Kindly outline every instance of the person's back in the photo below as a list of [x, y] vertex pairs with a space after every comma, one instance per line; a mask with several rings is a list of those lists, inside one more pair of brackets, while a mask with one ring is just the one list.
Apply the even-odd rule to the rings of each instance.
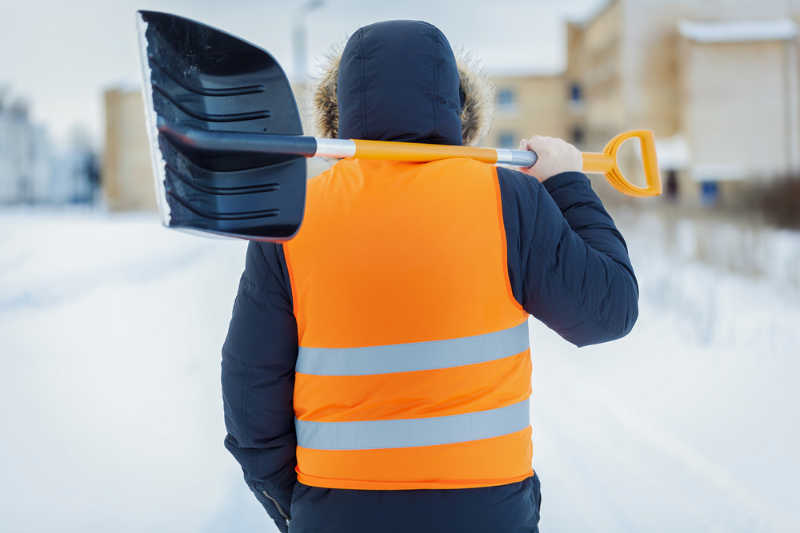
[[[623, 241], [582, 173], [564, 172], [542, 183], [518, 172], [469, 160], [451, 159], [424, 164], [347, 159], [309, 182], [306, 218], [296, 237], [282, 245], [251, 243], [223, 356], [223, 388], [229, 448], [242, 465], [248, 484], [281, 530], [297, 531], [537, 531], [540, 498], [538, 477], [533, 473], [528, 401], [531, 391], [531, 365], [527, 319], [529, 312], [579, 346], [624, 336], [636, 320], [637, 287]], [[318, 93], [331, 134], [341, 137], [459, 144], [476, 133], [475, 107], [445, 37], [434, 27], [422, 22], [398, 21], [365, 26], [350, 39], [340, 62]]]

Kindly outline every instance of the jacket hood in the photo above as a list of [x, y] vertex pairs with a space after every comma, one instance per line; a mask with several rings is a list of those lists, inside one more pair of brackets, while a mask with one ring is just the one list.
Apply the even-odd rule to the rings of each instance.
[[314, 98], [316, 124], [320, 135], [330, 137], [452, 144], [474, 144], [488, 128], [491, 115], [492, 89], [486, 78], [475, 69], [467, 56], [457, 61], [445, 36], [434, 25], [419, 21], [385, 21], [360, 28], [349, 39], [341, 54], [332, 54], [315, 91]]

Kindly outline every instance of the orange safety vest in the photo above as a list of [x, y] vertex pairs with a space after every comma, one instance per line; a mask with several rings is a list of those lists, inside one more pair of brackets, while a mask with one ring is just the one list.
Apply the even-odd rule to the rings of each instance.
[[283, 245], [291, 282], [299, 345], [294, 394], [298, 481], [308, 485], [332, 488], [385, 490], [482, 487], [514, 483], [532, 475], [532, 451], [529, 407], [532, 375], [526, 312], [513, 297], [507, 271], [506, 244], [496, 167], [468, 159], [448, 159], [424, 164], [346, 159], [308, 182], [306, 218], [296, 237]]

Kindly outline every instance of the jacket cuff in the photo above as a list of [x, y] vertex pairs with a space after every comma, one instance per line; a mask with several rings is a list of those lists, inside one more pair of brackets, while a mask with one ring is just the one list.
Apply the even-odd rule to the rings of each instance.
[[284, 496], [286, 494], [272, 494], [265, 489], [254, 486], [250, 486], [251, 490], [262, 505], [267, 513], [273, 520], [276, 526], [281, 533], [287, 533], [290, 521], [289, 506], [288, 501]]

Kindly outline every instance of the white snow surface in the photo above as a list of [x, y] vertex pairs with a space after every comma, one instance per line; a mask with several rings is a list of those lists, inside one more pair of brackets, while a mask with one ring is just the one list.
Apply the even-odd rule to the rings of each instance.
[[[3, 478], [0, 509], [4, 531], [127, 532], [206, 532], [271, 531], [275, 529], [243, 483], [239, 467], [222, 445], [224, 433], [219, 382], [220, 354], [244, 257], [245, 243], [197, 237], [163, 229], [153, 215], [115, 216], [91, 213], [0, 211], [0, 355], [5, 363], [0, 378], [0, 470]], [[800, 531], [799, 405], [800, 299], [797, 292], [767, 278], [750, 279], [665, 254], [658, 219], [625, 214], [618, 218], [629, 245], [641, 288], [640, 319], [632, 334], [617, 342], [577, 350], [533, 319], [534, 391], [532, 400], [535, 466], [543, 482], [542, 532], [757, 532]], [[781, 233], [786, 247], [800, 247], [797, 234]]]

